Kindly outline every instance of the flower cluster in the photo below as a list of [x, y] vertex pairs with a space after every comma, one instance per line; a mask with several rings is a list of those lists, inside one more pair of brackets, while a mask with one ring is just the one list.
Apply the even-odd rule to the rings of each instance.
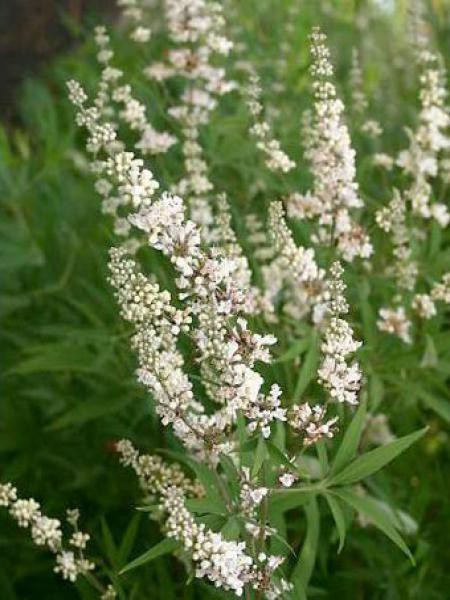
[[250, 422], [248, 427], [251, 432], [260, 430], [264, 438], [269, 438], [271, 434], [271, 430], [270, 425], [272, 421], [287, 421], [286, 409], [282, 408], [280, 397], [282, 392], [278, 385], [274, 384], [267, 395], [259, 394], [253, 399], [245, 413]]
[[33, 541], [36, 545], [45, 547], [55, 555], [55, 563], [54, 572], [59, 574], [66, 580], [75, 582], [80, 575], [88, 575], [96, 566], [83, 555], [90, 536], [78, 529], [78, 522], [79, 514], [77, 510], [67, 511], [67, 521], [71, 527], [73, 532], [68, 541], [68, 546], [63, 544], [63, 535], [61, 521], [42, 514], [40, 504], [32, 498], [26, 499], [18, 498], [16, 489], [10, 483], [0, 484], [0, 507], [7, 508], [10, 514], [20, 527], [29, 529]]
[[379, 312], [380, 319], [377, 321], [377, 325], [380, 331], [384, 331], [400, 338], [405, 343], [410, 344], [412, 340], [410, 330], [412, 325], [406, 314], [405, 308], [401, 306], [395, 309], [389, 308], [381, 308]]
[[409, 131], [410, 144], [408, 149], [402, 151], [397, 158], [397, 164], [413, 179], [406, 195], [412, 206], [413, 213], [427, 219], [434, 218], [441, 227], [446, 227], [450, 221], [450, 215], [445, 204], [431, 201], [433, 195], [430, 180], [438, 175], [440, 154], [450, 148], [450, 136], [448, 131], [450, 126], [450, 114], [446, 105], [446, 91], [444, 83], [446, 77], [438, 57], [424, 47], [419, 53], [418, 59], [421, 71], [420, 80], [420, 96], [421, 108], [418, 127], [414, 132]]
[[310, 248], [298, 247], [295, 243], [291, 233], [285, 222], [283, 207], [281, 202], [273, 202], [270, 207], [269, 212], [269, 228], [275, 249], [280, 257], [285, 270], [289, 270], [293, 279], [300, 283], [312, 281], [318, 278], [319, 270], [315, 258], [314, 250]]
[[418, 274], [418, 268], [416, 263], [413, 259], [411, 247], [411, 233], [406, 223], [407, 213], [407, 209], [405, 199], [397, 189], [394, 188], [393, 197], [389, 204], [376, 212], [376, 221], [378, 225], [382, 230], [390, 235], [393, 247], [394, 262], [388, 269], [387, 273], [393, 275], [399, 288], [405, 290], [412, 290], [415, 288]]
[[[327, 37], [316, 27], [311, 34], [311, 51], [313, 60], [311, 71], [314, 81], [314, 119], [305, 136], [305, 155], [310, 162], [315, 184], [312, 191], [306, 194], [288, 198], [288, 210], [291, 215], [297, 214], [318, 219], [319, 229], [313, 241], [322, 245], [335, 245], [343, 259], [350, 262], [356, 257], [369, 258], [373, 251], [372, 245], [362, 226], [352, 217], [352, 211], [363, 206], [356, 181], [355, 152], [352, 147], [348, 130], [343, 120], [344, 104], [336, 97], [336, 90], [332, 82], [333, 68], [329, 59], [329, 51], [325, 43]], [[294, 202], [294, 208], [289, 208], [290, 202]]]
[[[325, 421], [326, 411], [326, 407], [317, 404], [312, 406], [307, 402], [300, 405], [296, 405], [290, 410], [289, 417], [289, 424], [293, 430], [300, 433], [303, 437], [303, 445], [308, 446], [314, 444], [324, 438], [332, 438], [336, 428], [337, 416]], [[281, 476], [280, 481], [284, 487], [291, 487], [295, 477], [291, 474], [285, 474]]]
[[252, 70], [250, 77], [250, 82], [247, 88], [247, 106], [254, 122], [250, 131], [256, 140], [258, 149], [264, 153], [266, 160], [266, 166], [272, 171], [276, 172], [287, 173], [295, 167], [295, 163], [282, 149], [279, 141], [272, 136], [269, 124], [264, 118], [263, 113], [263, 106], [261, 103], [261, 92], [262, 92], [258, 75]]
[[348, 313], [348, 305], [345, 299], [344, 292], [346, 287], [342, 279], [343, 269], [337, 261], [330, 269], [330, 276], [325, 289], [325, 299], [329, 320], [321, 347], [323, 359], [318, 372], [319, 381], [323, 386], [332, 400], [342, 403], [356, 404], [358, 400], [358, 394], [361, 384], [361, 372], [357, 362], [347, 364], [347, 357], [352, 354], [361, 346], [361, 342], [354, 340], [352, 327], [340, 315]]
[[429, 319], [433, 317], [437, 314], [437, 308], [436, 303], [439, 302], [446, 304], [450, 304], [450, 273], [445, 273], [439, 282], [434, 283], [429, 294], [423, 293], [416, 294], [413, 299], [411, 305], [414, 312], [422, 319]]
[[121, 10], [124, 18], [131, 26], [131, 30], [129, 33], [130, 38], [137, 43], [145, 43], [149, 41], [152, 34], [151, 29], [142, 25], [145, 18], [145, 3], [138, 0], [117, 0], [117, 5]]
[[240, 509], [244, 515], [249, 518], [256, 518], [257, 509], [263, 500], [267, 496], [269, 491], [267, 487], [261, 487], [257, 486], [251, 481], [250, 472], [247, 467], [243, 467], [242, 469], [239, 504]]
[[197, 481], [193, 481], [186, 476], [179, 465], [175, 463], [170, 465], [164, 462], [159, 456], [155, 455], [140, 454], [130, 441], [123, 439], [116, 443], [116, 450], [120, 457], [120, 462], [125, 466], [133, 469], [139, 480], [141, 487], [147, 494], [154, 495], [161, 495], [170, 487], [175, 486], [188, 496], [200, 497], [204, 494], [204, 490], [201, 484]]
[[222, 587], [226, 590], [232, 590], [238, 598], [243, 595], [244, 586], [254, 578], [254, 564], [252, 558], [247, 554], [244, 542], [229, 541], [224, 539], [222, 535], [206, 528], [205, 524], [197, 524], [190, 513], [186, 508], [184, 498], [179, 489], [174, 486], [167, 489], [163, 499], [163, 505], [168, 514], [166, 525], [167, 536], [176, 540], [190, 553], [196, 567], [196, 577], [202, 578], [206, 577], [217, 587]]
[[[273, 556], [259, 556], [256, 563], [247, 551], [245, 542], [230, 541], [202, 524], [197, 523], [186, 507], [186, 494], [204, 493], [200, 485], [193, 486], [177, 466], [167, 466], [157, 457], [139, 454], [129, 441], [121, 440], [117, 446], [123, 464], [133, 468], [147, 492], [157, 496], [164, 519], [164, 530], [168, 538], [179, 541], [179, 551], [186, 554], [194, 564], [196, 577], [209, 579], [215, 586], [232, 591], [239, 597], [243, 595], [244, 587], [248, 585], [255, 590], [267, 592], [266, 598], [278, 598], [282, 592], [291, 588], [283, 579], [272, 581], [272, 573], [282, 564], [282, 558]], [[240, 498], [240, 508], [249, 518], [254, 516], [257, 508], [268, 492], [268, 488], [256, 488], [251, 485], [248, 471], [246, 470]]]
[[[102, 211], [113, 216], [115, 234], [127, 238], [130, 232], [130, 225], [126, 218], [130, 206], [135, 208], [149, 199], [158, 187], [149, 169], [141, 169], [143, 161], [135, 156], [134, 152], [124, 152], [124, 145], [118, 137], [120, 123], [127, 125], [133, 131], [137, 131], [141, 137], [135, 143], [135, 151], [144, 155], [166, 153], [177, 139], [169, 133], [157, 131], [148, 120], [145, 105], [133, 97], [130, 84], [119, 85], [124, 73], [111, 65], [114, 54], [105, 27], [96, 27], [95, 38], [98, 49], [97, 59], [102, 67], [101, 75], [96, 96], [91, 106], [86, 106], [88, 97], [78, 82], [72, 80], [68, 82], [69, 98], [77, 109], [76, 123], [88, 131], [86, 149], [95, 158], [90, 167], [96, 178], [95, 187], [102, 199]], [[137, 246], [137, 240], [129, 240], [127, 247], [131, 250]], [[131, 8], [133, 3], [128, 3]]]
[[208, 165], [205, 159], [200, 139], [201, 127], [207, 125], [220, 97], [236, 88], [235, 82], [227, 79], [224, 67], [216, 65], [217, 57], [226, 57], [234, 46], [226, 36], [224, 29], [225, 22], [220, 4], [210, 0], [198, 0], [194, 2], [186, 0], [165, 0], [163, 4], [169, 38], [173, 45], [168, 53], [166, 62], [154, 62], [145, 69], [146, 76], [160, 82], [176, 77], [183, 81], [183, 90], [180, 96], [180, 103], [168, 109], [169, 114], [180, 124], [183, 138], [182, 149], [184, 160], [184, 175], [173, 188], [173, 192], [182, 195], [189, 207], [191, 218], [202, 227], [203, 234], [206, 235], [213, 222], [210, 198], [213, 187], [208, 175]]
[[373, 138], [379, 137], [383, 131], [378, 121], [371, 119], [366, 119], [366, 114], [369, 104], [364, 88], [364, 83], [363, 74], [360, 62], [359, 52], [354, 48], [352, 52], [352, 61], [349, 76], [351, 91], [351, 103], [353, 112], [359, 121], [364, 120], [360, 125], [360, 130], [364, 133]]

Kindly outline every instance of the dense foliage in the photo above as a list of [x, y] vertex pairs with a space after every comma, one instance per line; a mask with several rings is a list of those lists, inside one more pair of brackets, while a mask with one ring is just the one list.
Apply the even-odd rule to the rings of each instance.
[[445, 61], [449, 48], [450, 8], [441, 2], [409, 7], [387, 2], [245, 1], [143, 2], [119, 0], [123, 18], [111, 32], [98, 26], [76, 52], [57, 61], [42, 82], [29, 82], [22, 93], [21, 126], [2, 133], [0, 151], [0, 231], [2, 390], [0, 409], [0, 507], [0, 554], [0, 598], [231, 598], [241, 594], [247, 598], [447, 598], [450, 581], [448, 569], [450, 389], [448, 188], [450, 180], [450, 123]]

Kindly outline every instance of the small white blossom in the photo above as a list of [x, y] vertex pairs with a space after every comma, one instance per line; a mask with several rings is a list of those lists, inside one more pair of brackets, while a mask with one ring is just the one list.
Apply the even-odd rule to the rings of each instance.
[[377, 325], [380, 331], [383, 331], [397, 336], [404, 342], [408, 344], [412, 342], [410, 330], [411, 326], [411, 322], [407, 317], [404, 307], [398, 307], [397, 309], [385, 308], [381, 308], [379, 312], [380, 319], [377, 321]]
[[13, 487], [11, 483], [4, 484], [0, 484], [0, 506], [8, 508], [11, 504], [15, 502], [17, 498], [17, 488]]

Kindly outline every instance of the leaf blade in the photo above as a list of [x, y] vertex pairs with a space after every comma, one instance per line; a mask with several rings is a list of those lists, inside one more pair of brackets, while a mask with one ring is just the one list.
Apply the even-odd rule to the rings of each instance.
[[350, 461], [356, 454], [361, 436], [365, 418], [367, 411], [367, 403], [364, 398], [361, 402], [355, 415], [346, 431], [332, 464], [331, 473], [335, 473], [341, 471]]
[[333, 490], [333, 493], [357, 511], [368, 517], [375, 527], [379, 529], [393, 542], [398, 546], [411, 561], [414, 565], [414, 558], [411, 552], [401, 536], [396, 529], [395, 524], [391, 522], [387, 514], [381, 510], [372, 497], [368, 496], [360, 496], [349, 489], [344, 488], [337, 490]]
[[172, 552], [174, 550], [179, 546], [179, 542], [171, 538], [166, 538], [154, 546], [149, 550], [145, 552], [135, 559], [126, 565], [119, 573], [123, 574], [127, 572], [154, 560], [159, 557]]
[[329, 483], [331, 486], [340, 485], [345, 485], [354, 483], [375, 473], [393, 460], [410, 446], [424, 435], [428, 428], [426, 427], [422, 429], [403, 437], [397, 439], [385, 445], [368, 452], [357, 458], [349, 465], [332, 477]]

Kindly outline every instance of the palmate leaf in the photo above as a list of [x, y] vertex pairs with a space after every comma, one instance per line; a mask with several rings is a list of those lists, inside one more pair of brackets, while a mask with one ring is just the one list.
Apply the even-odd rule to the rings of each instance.
[[406, 436], [397, 439], [392, 442], [368, 452], [357, 458], [350, 464], [333, 476], [328, 482], [330, 486], [349, 484], [359, 481], [373, 474], [378, 471], [393, 460], [410, 446], [424, 435], [428, 428], [424, 428]]
[[357, 511], [369, 519], [372, 524], [383, 532], [388, 537], [406, 554], [413, 564], [415, 561], [409, 549], [401, 536], [397, 530], [398, 523], [389, 512], [384, 511], [375, 499], [368, 495], [360, 495], [350, 488], [334, 489], [333, 494]]
[[122, 574], [152, 561], [159, 557], [170, 553], [180, 546], [179, 542], [171, 538], [166, 538], [138, 557], [126, 565], [119, 573]]

